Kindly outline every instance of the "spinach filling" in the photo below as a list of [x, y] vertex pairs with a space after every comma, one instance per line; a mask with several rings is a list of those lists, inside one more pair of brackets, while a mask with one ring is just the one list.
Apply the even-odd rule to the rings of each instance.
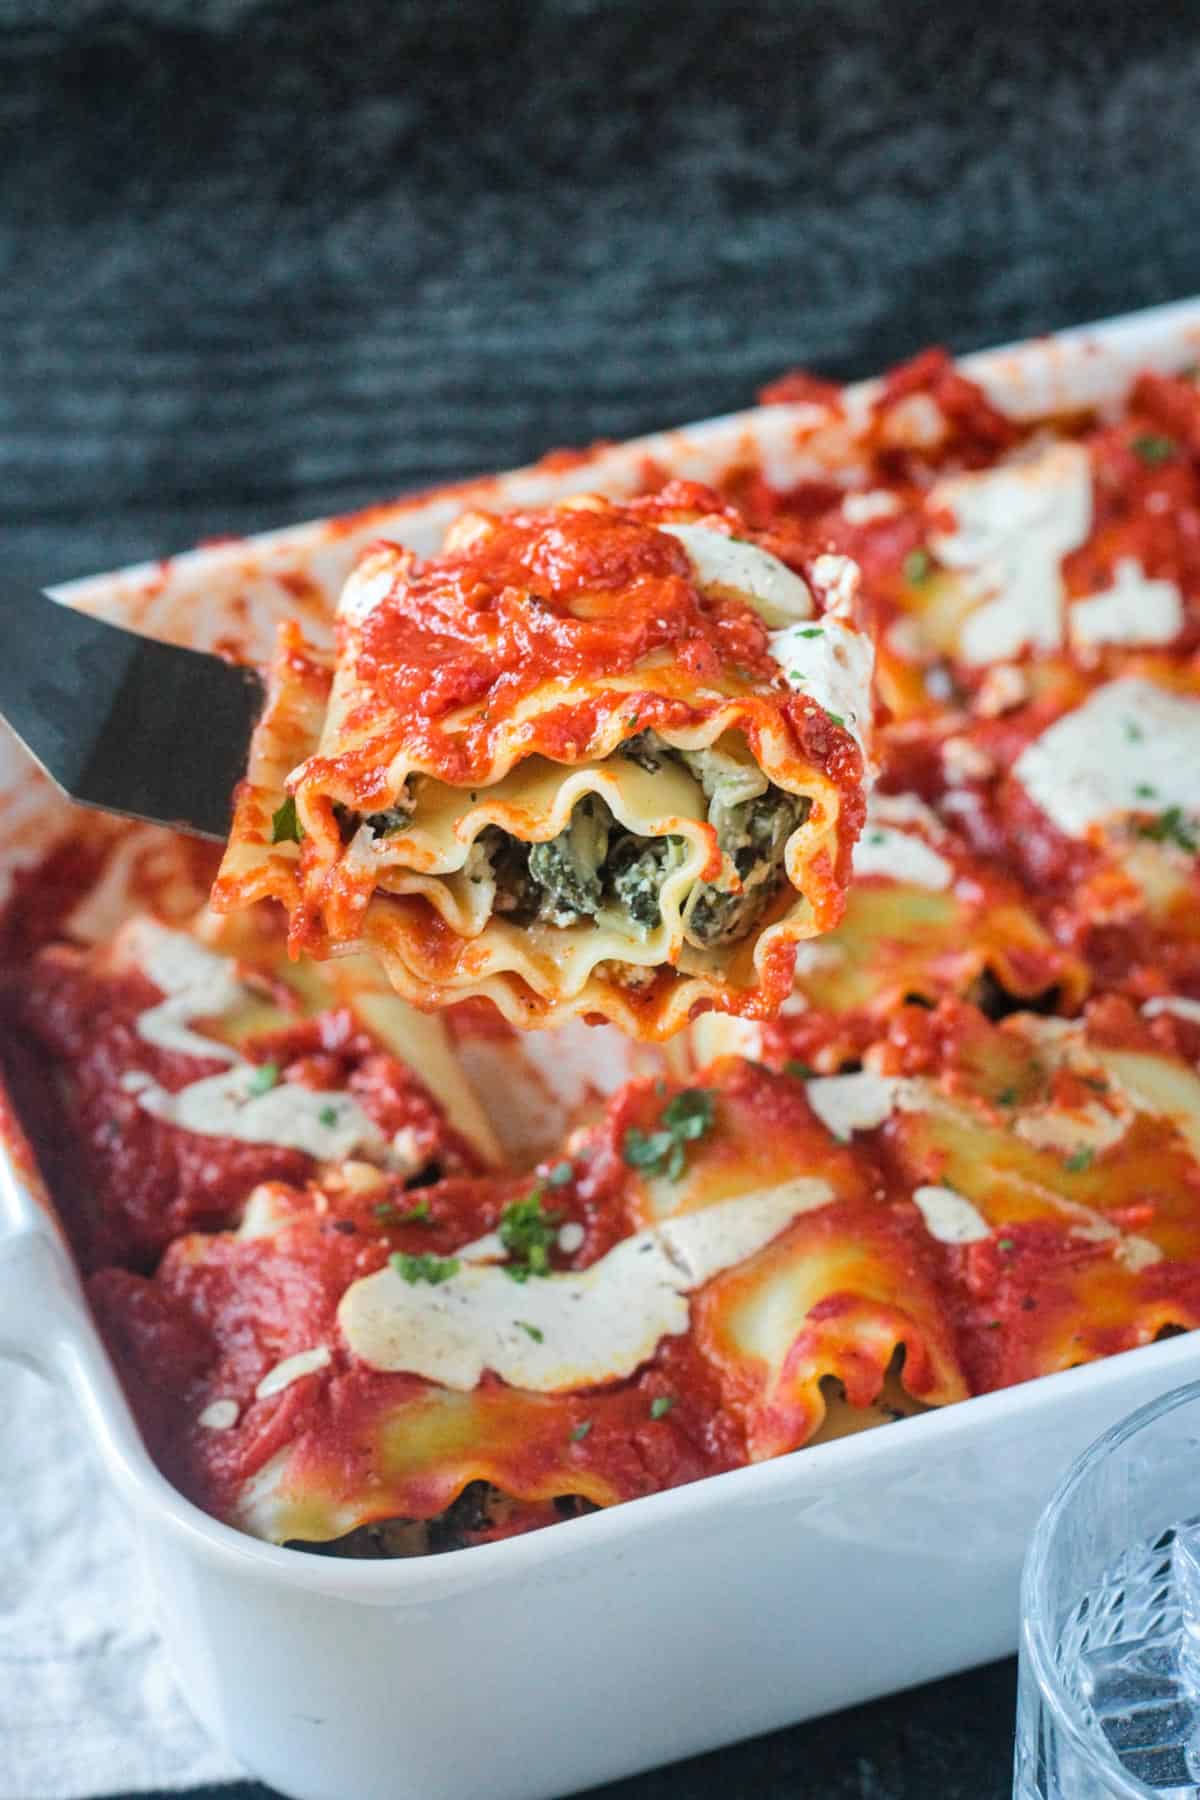
[[475, 841], [467, 867], [472, 879], [478, 879], [482, 861], [495, 884], [494, 911], [519, 925], [539, 921], [565, 927], [598, 915], [606, 901], [609, 852], [613, 839], [630, 836], [617, 825], [606, 803], [597, 795], [587, 795], [576, 804], [567, 827], [551, 840], [531, 845], [489, 825]]
[[[494, 912], [519, 925], [539, 921], [563, 927], [607, 913], [619, 915], [637, 934], [648, 935], [661, 924], [661, 891], [687, 858], [686, 840], [679, 836], [643, 837], [620, 825], [601, 796], [591, 794], [576, 803], [566, 828], [551, 840], [530, 844], [488, 825], [475, 840], [465, 870], [471, 882], [489, 879], [495, 884]], [[696, 882], [683, 908], [685, 939], [697, 949], [723, 948], [748, 934], [765, 912], [783, 877], [785, 843], [808, 816], [811, 802], [774, 787], [757, 765], [716, 748], [689, 751], [672, 749], [647, 730], [624, 742], [619, 753], [651, 774], [671, 763], [685, 767], [701, 786], [720, 850], [733, 866], [741, 886], [737, 892], [717, 882]], [[345, 841], [365, 824], [376, 839], [387, 837], [412, 822], [414, 803], [367, 815], [339, 806], [334, 808]]]
[[[368, 1560], [394, 1559], [444, 1553], [487, 1541], [499, 1530], [532, 1529], [549, 1522], [536, 1503], [532, 1506], [505, 1495], [501, 1490], [479, 1479], [468, 1484], [444, 1512], [427, 1520], [395, 1518], [357, 1527], [342, 1537], [324, 1542], [298, 1539], [288, 1540], [290, 1548], [321, 1556]], [[556, 1496], [552, 1507], [559, 1518], [580, 1517], [598, 1509], [594, 1503], [579, 1495]], [[575, 1427], [574, 1441], [581, 1441], [581, 1428]]]
[[412, 807], [398, 806], [377, 813], [361, 814], [339, 802], [334, 804], [333, 810], [343, 842], [347, 844], [364, 824], [376, 838], [386, 837], [404, 829], [412, 821], [413, 811]]
[[[587, 795], [576, 804], [566, 829], [547, 842], [528, 845], [491, 826], [476, 841], [476, 858], [485, 860], [496, 886], [495, 911], [517, 923], [540, 921], [566, 927], [610, 910], [620, 913], [637, 932], [648, 935], [661, 923], [661, 888], [686, 860], [686, 841], [681, 837], [642, 837], [619, 824], [600, 795]], [[663, 745], [649, 732], [628, 741], [621, 752], [653, 774], [669, 760], [683, 763], [700, 783], [708, 802], [708, 819], [742, 886], [734, 892], [717, 882], [695, 883], [684, 908], [685, 936], [694, 947], [705, 949], [727, 945], [746, 935], [763, 915], [782, 878], [786, 841], [807, 816], [811, 802], [773, 787], [759, 768], [717, 750], [677, 751]]]
[[528, 876], [540, 894], [538, 916], [554, 924], [569, 925], [584, 917], [596, 917], [603, 903], [605, 866], [613, 833], [619, 830], [605, 801], [594, 795], [582, 798], [573, 809], [567, 827], [552, 840], [529, 846]]
[[614, 900], [636, 926], [648, 933], [661, 923], [659, 896], [666, 879], [681, 866], [686, 856], [686, 841], [678, 836], [648, 838], [624, 831], [610, 859], [609, 876]]
[[774, 787], [756, 764], [741, 762], [716, 748], [676, 753], [701, 785], [709, 802], [708, 819], [717, 834], [718, 847], [732, 863], [741, 887], [734, 892], [717, 882], [698, 883], [684, 911], [685, 935], [698, 948], [722, 947], [746, 936], [762, 917], [783, 876], [785, 846], [792, 833], [808, 816], [812, 802]]
[[741, 893], [725, 890], [717, 883], [698, 883], [685, 912], [686, 935], [693, 944], [705, 948], [725, 945], [743, 938], [761, 918], [779, 884], [784, 865], [784, 849], [789, 836], [805, 818], [808, 802], [773, 788], [768, 794], [735, 808], [727, 835], [718, 830], [719, 847], [730, 857], [742, 883]]

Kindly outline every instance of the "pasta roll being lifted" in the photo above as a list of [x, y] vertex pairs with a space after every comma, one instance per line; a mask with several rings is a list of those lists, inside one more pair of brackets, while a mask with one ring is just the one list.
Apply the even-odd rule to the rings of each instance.
[[271, 895], [289, 908], [293, 949], [321, 956], [366, 948], [380, 959], [398, 993], [427, 1008], [485, 996], [516, 1026], [542, 1027], [574, 1015], [608, 1017], [633, 1037], [664, 1038], [704, 1008], [766, 1017], [790, 990], [796, 943], [837, 924], [862, 816], [871, 713], [872, 644], [856, 618], [857, 568], [845, 558], [819, 555], [798, 572], [752, 537], [737, 512], [697, 485], [679, 483], [627, 505], [585, 496], [539, 512], [461, 517], [439, 556], [424, 563], [391, 542], [369, 548], [348, 582], [339, 607], [337, 660], [331, 670], [293, 634], [285, 637], [214, 900], [223, 909]]

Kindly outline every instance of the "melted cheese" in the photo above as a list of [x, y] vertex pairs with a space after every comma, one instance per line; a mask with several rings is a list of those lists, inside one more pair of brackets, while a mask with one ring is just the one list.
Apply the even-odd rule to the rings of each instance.
[[972, 782], [988, 780], [995, 772], [995, 765], [991, 757], [967, 737], [953, 736], [943, 740], [941, 747], [942, 768], [947, 783], [952, 786], [961, 786]]
[[237, 1402], [229, 1398], [220, 1398], [207, 1405], [199, 1414], [197, 1422], [204, 1429], [220, 1431], [230, 1429], [235, 1425], [239, 1416], [239, 1408]]
[[688, 1293], [767, 1246], [797, 1215], [828, 1204], [833, 1191], [822, 1181], [800, 1177], [781, 1186], [664, 1221], [619, 1242], [607, 1255], [582, 1273], [556, 1274], [517, 1285], [501, 1267], [461, 1257], [458, 1272], [438, 1285], [408, 1283], [390, 1266], [352, 1284], [339, 1304], [338, 1321], [351, 1352], [381, 1371], [411, 1373], [464, 1392], [474, 1388], [488, 1369], [513, 1386], [548, 1394], [627, 1378], [653, 1355], [661, 1339], [686, 1332], [689, 1321]]
[[943, 441], [948, 429], [945, 416], [932, 395], [915, 391], [892, 403], [880, 421], [881, 436], [887, 445], [905, 448], [933, 449]]
[[239, 1054], [230, 1047], [190, 1029], [193, 1019], [216, 1017], [237, 1007], [247, 994], [231, 959], [213, 953], [186, 933], [169, 930], [148, 919], [138, 919], [130, 928], [127, 944], [139, 967], [164, 996], [161, 1002], [140, 1014], [135, 1024], [139, 1036], [164, 1051], [236, 1062]]
[[290, 1356], [274, 1366], [258, 1383], [255, 1391], [257, 1399], [265, 1399], [277, 1394], [297, 1380], [328, 1365], [331, 1360], [331, 1352], [327, 1346], [317, 1346]]
[[1050, 1105], [1032, 1110], [1018, 1118], [1015, 1124], [1016, 1134], [1037, 1149], [1048, 1150], [1071, 1156], [1084, 1152], [1100, 1153], [1118, 1143], [1128, 1130], [1132, 1115], [1128, 1106], [1112, 1111], [1097, 1098], [1076, 1109]]
[[658, 528], [676, 538], [685, 549], [698, 584], [705, 589], [731, 593], [747, 602], [770, 626], [783, 626], [791, 621], [812, 619], [814, 610], [812, 596], [804, 580], [774, 556], [753, 544], [697, 524], [667, 524]]
[[853, 525], [861, 525], [897, 515], [902, 509], [902, 504], [896, 494], [886, 489], [847, 493], [842, 502], [841, 510], [846, 521]]
[[889, 796], [874, 795], [869, 802], [866, 823], [853, 855], [854, 874], [858, 878], [866, 876], [887, 878], [896, 882], [937, 891], [948, 889], [954, 878], [953, 866], [923, 838], [914, 827], [935, 831], [940, 829], [938, 820], [919, 799], [912, 795]]
[[1162, 644], [1175, 639], [1184, 624], [1183, 596], [1175, 582], [1148, 578], [1139, 562], [1133, 558], [1122, 558], [1116, 565], [1112, 587], [1071, 605], [1068, 627], [1073, 644], [1082, 648], [1093, 648], [1105, 644]]
[[976, 693], [973, 704], [975, 712], [986, 718], [997, 717], [1024, 704], [1030, 697], [1029, 677], [1022, 668], [1010, 663], [999, 663], [988, 669]]
[[314, 1090], [283, 1081], [259, 1093], [262, 1072], [231, 1048], [190, 1028], [196, 1018], [216, 1017], [235, 1008], [247, 995], [232, 959], [215, 954], [189, 936], [141, 918], [131, 929], [127, 943], [139, 966], [165, 998], [138, 1016], [135, 1029], [145, 1041], [175, 1053], [221, 1059], [233, 1065], [226, 1071], [197, 1081], [172, 1094], [139, 1069], [124, 1072], [121, 1087], [137, 1095], [140, 1108], [165, 1122], [198, 1135], [298, 1150], [321, 1161], [341, 1161], [363, 1152], [405, 1176], [415, 1172], [422, 1159], [411, 1127], [397, 1132], [390, 1142], [353, 1096], [344, 1091]]
[[1181, 996], [1168, 995], [1155, 997], [1145, 1002], [1141, 1009], [1145, 1017], [1151, 1018], [1163, 1014], [1172, 1014], [1189, 1022], [1200, 1024], [1200, 1001]]
[[830, 600], [824, 616], [814, 625], [796, 624], [770, 634], [770, 649], [791, 687], [817, 701], [853, 735], [862, 748], [872, 725], [872, 681], [874, 670], [874, 645], [869, 635], [853, 626], [853, 613], [859, 582], [857, 566], [845, 558], [828, 555], [818, 558], [813, 566], [813, 579]]
[[1056, 443], [1034, 459], [944, 480], [932, 489], [928, 501], [934, 513], [950, 511], [956, 523], [952, 532], [932, 532], [929, 542], [942, 563], [964, 574], [970, 589], [982, 602], [967, 618], [960, 632], [959, 651], [967, 663], [984, 664], [1019, 654], [1024, 648], [1053, 649], [1061, 644], [1064, 598], [1061, 559], [1087, 539], [1092, 517], [1091, 469], [1087, 451], [1074, 443]]
[[291, 1223], [295, 1217], [294, 1200], [296, 1191], [282, 1182], [269, 1181], [257, 1184], [245, 1201], [235, 1235], [240, 1240], [246, 1241], [267, 1237]]
[[1116, 1224], [1097, 1211], [1082, 1205], [1069, 1203], [1060, 1195], [1057, 1200], [1058, 1207], [1069, 1216], [1082, 1221], [1070, 1227], [1070, 1235], [1080, 1241], [1109, 1245], [1115, 1260], [1133, 1274], [1163, 1260], [1163, 1252], [1153, 1241], [1137, 1234], [1123, 1233]]
[[1130, 1234], [1123, 1237], [1115, 1252], [1116, 1259], [1132, 1273], [1136, 1273], [1163, 1260], [1163, 1250], [1150, 1240], [1136, 1234]]
[[807, 1082], [806, 1093], [811, 1108], [835, 1137], [847, 1142], [855, 1131], [875, 1129], [884, 1123], [898, 1104], [902, 1104], [914, 1085], [903, 1078], [882, 1076], [869, 1069], [855, 1073], [814, 1079]]
[[937, 1185], [922, 1185], [915, 1189], [912, 1198], [920, 1210], [927, 1230], [938, 1241], [950, 1244], [962, 1244], [982, 1240], [990, 1236], [990, 1227], [972, 1203], [953, 1189]]
[[[392, 1152], [383, 1133], [352, 1096], [344, 1092], [313, 1090], [290, 1083], [279, 1083], [265, 1092], [254, 1092], [259, 1073], [253, 1065], [241, 1062], [231, 1070], [196, 1081], [173, 1094], [152, 1081], [138, 1093], [138, 1103], [145, 1111], [167, 1123], [196, 1134], [298, 1150], [322, 1161], [341, 1160], [364, 1151], [386, 1160]], [[405, 1146], [401, 1143], [396, 1155], [403, 1164]]]
[[1021, 753], [1012, 772], [1031, 797], [1064, 833], [1075, 836], [1134, 811], [1156, 813], [1173, 806], [1194, 813], [1200, 800], [1196, 772], [1200, 765], [1200, 700], [1180, 695], [1140, 677], [1124, 676], [1097, 689], [1083, 705], [1059, 719]]

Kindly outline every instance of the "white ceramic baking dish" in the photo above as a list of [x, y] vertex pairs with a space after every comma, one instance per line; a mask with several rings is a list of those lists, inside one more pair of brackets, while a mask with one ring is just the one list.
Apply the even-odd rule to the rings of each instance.
[[[1157, 1393], [1200, 1375], [1200, 1336], [1184, 1337], [512, 1540], [413, 1563], [339, 1562], [261, 1545], [213, 1521], [173, 1491], [150, 1462], [86, 1309], [72, 1265], [33, 1170], [0, 1175], [0, 1350], [70, 1387], [109, 1475], [128, 1506], [183, 1691], [206, 1726], [263, 1779], [304, 1800], [535, 1800], [580, 1788], [1004, 1655], [1016, 1645], [1018, 1571], [1033, 1522], [1066, 1465], [1098, 1432]], [[649, 455], [662, 470], [703, 476], [758, 447], [780, 474], [816, 454], [804, 408], [775, 407], [378, 510], [345, 523], [297, 527], [258, 541], [218, 545], [166, 564], [75, 585], [61, 597], [154, 632], [207, 646], [232, 637], [261, 651], [274, 618], [298, 608], [315, 622], [361, 543], [385, 533], [429, 549], [462, 504], [524, 502], [588, 488], [628, 492]], [[969, 366], [1007, 407], [1031, 413], [1117, 397], [1135, 367], [1187, 365], [1200, 350], [1200, 301], [971, 359]], [[8, 741], [0, 742], [0, 879], [44, 849], [67, 815]]]

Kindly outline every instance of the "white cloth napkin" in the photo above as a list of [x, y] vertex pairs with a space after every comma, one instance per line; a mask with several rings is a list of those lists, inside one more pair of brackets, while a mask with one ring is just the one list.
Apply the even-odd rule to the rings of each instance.
[[0, 1363], [0, 1800], [73, 1800], [236, 1780], [245, 1773], [212, 1743], [188, 1711], [171, 1676], [140, 1579], [125, 1518], [97, 1465], [68, 1397], [34, 1375]]

